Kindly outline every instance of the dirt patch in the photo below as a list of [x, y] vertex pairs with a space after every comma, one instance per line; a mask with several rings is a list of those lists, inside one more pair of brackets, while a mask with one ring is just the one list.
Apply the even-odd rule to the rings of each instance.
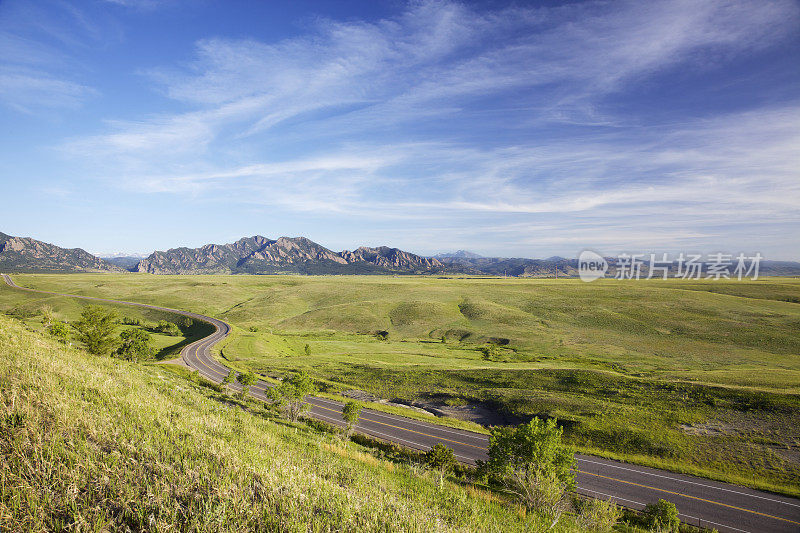
[[469, 421], [485, 426], [506, 425], [515, 423], [517, 421], [511, 419], [489, 406], [479, 404], [469, 403], [465, 405], [452, 406], [442, 402], [415, 402], [415, 405], [422, 406], [428, 411], [438, 416], [455, 418], [460, 420]]
[[466, 403], [462, 405], [449, 405], [443, 401], [416, 401], [408, 403], [398, 400], [390, 401], [361, 390], [349, 390], [340, 393], [346, 397], [368, 402], [372, 402], [410, 409], [440, 417], [449, 417], [465, 421], [473, 422], [485, 426], [516, 424], [520, 420], [513, 419], [503, 414], [491, 406], [478, 403]]
[[431, 412], [423, 408], [403, 403], [389, 401], [364, 391], [352, 389], [352, 390], [343, 391], [341, 394], [346, 397], [357, 400], [367, 402], [379, 403], [385, 405], [399, 407], [416, 411], [427, 414], [431, 414]]
[[685, 433], [689, 435], [718, 436], [731, 435], [739, 433], [733, 427], [718, 421], [701, 424], [692, 425], [684, 424], [679, 425], [680, 429]]

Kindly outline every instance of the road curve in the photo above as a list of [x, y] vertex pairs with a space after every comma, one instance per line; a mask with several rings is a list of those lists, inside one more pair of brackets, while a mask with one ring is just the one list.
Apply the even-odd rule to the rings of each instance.
[[[682, 520], [691, 524], [716, 529], [722, 532], [747, 533], [763, 532], [800, 533], [800, 500], [724, 483], [586, 455], [576, 455], [577, 491], [590, 496], [613, 499], [622, 505], [638, 509], [661, 498], [674, 502], [677, 506]], [[423, 451], [440, 442], [450, 447], [462, 462], [471, 464], [487, 458], [488, 437], [482, 434], [442, 426], [369, 409], [363, 409], [357, 428], [358, 432]], [[180, 355], [187, 365], [212, 381], [219, 382], [232, 371], [211, 355], [210, 348], [230, 334], [230, 326], [224, 321], [195, 313], [147, 304], [37, 290], [17, 286], [7, 274], [2, 274], [7, 285], [18, 289], [37, 293], [73, 297], [91, 301], [129, 305], [174, 313], [209, 323], [216, 328], [213, 333], [184, 347]], [[319, 397], [307, 397], [310, 416], [337, 426], [344, 426], [341, 416], [342, 402]], [[266, 401], [267, 382], [260, 380], [251, 389], [251, 395]]]

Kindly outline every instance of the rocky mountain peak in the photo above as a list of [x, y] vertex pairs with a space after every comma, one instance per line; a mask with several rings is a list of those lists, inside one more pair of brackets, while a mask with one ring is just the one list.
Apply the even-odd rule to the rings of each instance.
[[309, 273], [352, 273], [415, 272], [435, 270], [442, 267], [440, 262], [384, 246], [375, 248], [361, 247], [354, 252], [345, 251], [337, 253], [305, 237], [283, 237], [273, 240], [257, 235], [240, 239], [233, 243], [224, 245], [210, 244], [197, 249], [177, 249], [164, 252], [155, 252], [135, 266], [136, 271], [160, 274], [199, 273], [233, 273], [237, 272], [260, 273], [294, 272]]
[[67, 249], [27, 237], [17, 237], [0, 233], [0, 270], [15, 271], [81, 272], [88, 271], [99, 271], [122, 272], [122, 269], [79, 248]]

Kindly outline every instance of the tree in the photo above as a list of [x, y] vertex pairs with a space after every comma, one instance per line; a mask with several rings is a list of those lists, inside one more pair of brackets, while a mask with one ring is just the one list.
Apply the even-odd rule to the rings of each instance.
[[355, 426], [359, 419], [362, 406], [358, 402], [350, 400], [343, 406], [342, 416], [347, 425], [346, 428], [346, 434], [348, 438], [352, 436]]
[[389, 332], [385, 330], [381, 330], [376, 332], [375, 331], [375, 335], [379, 340], [384, 341], [388, 340], [389, 334]]
[[252, 372], [238, 374], [236, 379], [242, 386], [241, 397], [244, 398], [246, 397], [249, 391], [250, 386], [254, 385], [257, 381], [257, 376]]
[[235, 371], [231, 371], [223, 378], [222, 382], [223, 386], [227, 386], [229, 385], [233, 382], [235, 375]]
[[300, 372], [284, 380], [281, 384], [269, 389], [269, 395], [284, 411], [290, 420], [296, 421], [299, 417], [308, 407], [303, 400], [306, 395], [316, 392], [316, 387], [308, 374], [304, 372]]
[[677, 508], [675, 504], [660, 498], [657, 503], [651, 503], [646, 506], [643, 512], [643, 516], [646, 526], [653, 530], [664, 532], [678, 532], [680, 527], [680, 521]]
[[120, 358], [131, 361], [136, 362], [152, 358], [155, 352], [151, 345], [152, 339], [148, 333], [139, 329], [129, 328], [120, 333], [119, 337], [120, 341], [116, 353]]
[[581, 528], [586, 531], [603, 532], [608, 532], [613, 530], [621, 515], [620, 508], [610, 499], [606, 500], [591, 498], [579, 500], [577, 504], [577, 521]]
[[79, 320], [72, 325], [78, 332], [77, 339], [84, 344], [87, 350], [91, 353], [97, 355], [105, 355], [109, 353], [116, 343], [116, 339], [114, 335], [115, 329], [115, 324], [118, 317], [117, 313], [112, 310], [107, 310], [98, 306], [88, 306], [83, 311]]
[[530, 509], [540, 514], [555, 526], [566, 508], [566, 493], [574, 489], [575, 484], [574, 475], [571, 469], [574, 463], [574, 452], [562, 443], [562, 429], [558, 427], [555, 419], [541, 420], [534, 417], [529, 423], [514, 427], [497, 427], [492, 429], [488, 452], [489, 460], [483, 465], [488, 471], [499, 475], [506, 487], [513, 493]]
[[452, 472], [457, 463], [453, 450], [441, 443], [436, 444], [424, 454], [425, 465], [439, 473], [438, 485], [441, 486], [443, 480], [446, 475]]
[[69, 329], [67, 325], [63, 322], [57, 321], [52, 321], [47, 329], [48, 333], [57, 339], [60, 343], [67, 343], [69, 336]]
[[306, 356], [312, 355], [311, 354], [311, 350], [309, 344], [305, 344], [304, 348], [304, 352]]
[[155, 326], [154, 331], [164, 334], [172, 336], [180, 336], [181, 332], [180, 328], [175, 324], [166, 320], [162, 320]]

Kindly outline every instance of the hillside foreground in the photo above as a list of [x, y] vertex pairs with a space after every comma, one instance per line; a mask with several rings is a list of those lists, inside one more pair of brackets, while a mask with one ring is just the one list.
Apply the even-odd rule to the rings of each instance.
[[[93, 356], [28, 331], [19, 321], [0, 316], [0, 529], [6, 531], [83, 530], [212, 531], [474, 531], [519, 531], [538, 527], [536, 519], [488, 492], [447, 482], [439, 488], [427, 472], [413, 465], [381, 460], [355, 444], [301, 424], [292, 424], [275, 418], [260, 403], [240, 403], [158, 365], [138, 365], [110, 358]], [[563, 531], [576, 529], [568, 518], [556, 528]]]

